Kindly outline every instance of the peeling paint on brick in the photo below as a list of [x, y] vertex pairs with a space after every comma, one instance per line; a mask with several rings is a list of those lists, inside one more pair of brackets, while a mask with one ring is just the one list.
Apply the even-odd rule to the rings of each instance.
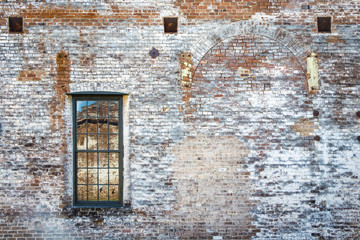
[[[0, 1], [0, 122], [3, 130], [0, 139], [0, 238], [5, 239], [212, 239], [359, 239], [360, 219], [359, 185], [360, 165], [359, 119], [356, 114], [359, 109], [359, 93], [360, 63], [359, 42], [360, 2], [345, 0], [264, 0], [242, 1], [214, 0], [175, 1], [163, 0], [121, 0], [91, 1], [69, 0], [39, 1]], [[124, 208], [72, 208], [73, 167], [71, 98], [63, 96], [66, 91], [111, 91], [128, 93], [124, 101], [124, 143], [125, 151]], [[313, 51], [319, 56], [318, 72], [321, 90], [318, 94], [308, 94], [307, 59]], [[9, 34], [8, 17], [24, 17], [24, 34]], [[179, 25], [177, 33], [165, 34], [161, 19], [168, 16], [178, 17]], [[316, 17], [332, 17], [332, 33], [317, 33]], [[191, 54], [192, 71], [181, 63], [182, 52]], [[153, 47], [162, 54], [154, 60], [148, 54]], [[191, 87], [181, 84], [182, 65], [185, 79]], [[314, 117], [313, 110], [320, 112]]]
[[192, 54], [189, 52], [182, 52], [179, 59], [180, 65], [180, 77], [179, 82], [182, 92], [182, 99], [185, 105], [185, 108], [181, 108], [181, 111], [187, 108], [188, 106], [188, 102], [191, 95], [191, 87], [194, 75], [194, 67], [192, 59]]
[[[55, 94], [51, 100], [50, 109], [50, 113], [52, 125], [52, 130], [54, 131], [65, 130], [65, 122], [63, 112], [65, 108], [65, 103], [66, 97], [65, 93], [68, 93], [70, 88], [69, 86], [70, 82], [71, 63], [69, 53], [64, 51], [60, 51], [56, 56], [56, 77], [54, 80], [54, 88]], [[63, 141], [59, 151], [65, 153], [67, 148], [65, 141]]]
[[317, 93], [319, 89], [319, 85], [318, 62], [318, 57], [316, 53], [311, 53], [311, 54], [307, 59], [307, 68], [308, 86], [308, 91], [313, 94]]
[[174, 171], [174, 180], [176, 188], [177, 203], [170, 215], [177, 219], [173, 224], [181, 229], [182, 222], [192, 222], [192, 227], [182, 233], [181, 238], [197, 237], [205, 238], [217, 233], [222, 233], [221, 229], [227, 228], [226, 236], [231, 236], [235, 238], [242, 236], [250, 237], [256, 235], [256, 227], [251, 225], [253, 220], [250, 212], [255, 203], [249, 200], [254, 191], [252, 184], [249, 178], [250, 173], [245, 169], [246, 163], [244, 159], [249, 154], [249, 150], [240, 142], [234, 137], [207, 137], [201, 134], [194, 137], [189, 137], [185, 139], [171, 151], [177, 159], [171, 167]]
[[212, 19], [230, 19], [234, 21], [237, 20], [245, 20], [251, 18], [251, 16], [259, 12], [274, 12], [278, 11], [280, 7], [285, 7], [289, 1], [287, 0], [276, 1], [276, 2], [269, 0], [260, 1], [250, 0], [238, 1], [216, 0], [186, 0], [184, 1], [176, 0], [175, 4], [179, 6], [185, 16], [189, 19], [214, 20]]
[[[158, 25], [162, 24], [158, 13], [151, 7], [141, 9], [135, 8], [118, 7], [113, 3], [107, 10], [99, 11], [97, 9], [76, 7], [76, 5], [71, 4], [67, 5], [63, 5], [48, 4], [42, 7], [27, 4], [19, 14], [23, 16], [26, 20], [26, 25], [31, 26], [42, 24], [46, 24], [47, 26], [62, 25], [92, 26], [100, 24], [109, 25], [113, 24], [114, 21], [119, 22], [129, 21], [129, 19], [136, 24], [145, 26], [150, 25]], [[159, 21], [155, 21], [155, 19], [159, 19]]]
[[193, 77], [194, 68], [193, 63], [191, 59], [192, 55], [190, 52], [182, 52], [180, 55], [180, 64], [181, 70], [180, 83], [183, 89], [190, 89]]
[[317, 128], [318, 130], [319, 128], [314, 122], [309, 119], [305, 118], [300, 118], [298, 122], [294, 123], [295, 124], [291, 126], [291, 130], [292, 129], [298, 133], [302, 136], [311, 136]]
[[70, 75], [71, 69], [71, 65], [70, 57], [68, 53], [64, 51], [62, 51], [57, 54], [56, 59], [57, 68], [56, 69], [56, 81], [54, 86], [55, 88], [56, 96], [58, 103], [61, 103], [57, 106], [58, 108], [59, 106], [62, 111], [64, 108], [64, 102], [66, 97], [65, 94], [69, 92]]
[[339, 36], [330, 36], [326, 41], [329, 43], [345, 43], [345, 40], [340, 38]]
[[28, 70], [23, 70], [19, 72], [17, 79], [20, 81], [39, 81], [43, 80], [46, 76], [46, 72], [40, 69], [32, 69]]

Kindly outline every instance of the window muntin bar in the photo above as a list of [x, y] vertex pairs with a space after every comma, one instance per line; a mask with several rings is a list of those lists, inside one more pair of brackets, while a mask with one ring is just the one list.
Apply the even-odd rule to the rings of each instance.
[[118, 99], [106, 99], [90, 98], [86, 100], [80, 99], [75, 99], [74, 105], [76, 106], [75, 117], [75, 126], [74, 131], [75, 142], [74, 146], [75, 150], [75, 161], [76, 165], [75, 172], [75, 205], [92, 205], [96, 203], [103, 205], [109, 204], [111, 206], [121, 205], [122, 193], [122, 166], [120, 158], [123, 156], [122, 149], [122, 130], [121, 125], [122, 121], [121, 116], [122, 99], [118, 97]]

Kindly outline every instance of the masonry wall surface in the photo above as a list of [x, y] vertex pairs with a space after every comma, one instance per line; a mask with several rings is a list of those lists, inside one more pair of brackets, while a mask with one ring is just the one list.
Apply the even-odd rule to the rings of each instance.
[[[0, 9], [0, 238], [5, 239], [319, 239], [360, 239], [360, 192], [359, 188], [360, 162], [360, 98], [359, 66], [360, 58], [360, 1], [336, 0], [194, 0], [183, 0], [33, 1], [1, 1]], [[71, 97], [65, 93], [82, 91], [110, 91], [128, 93], [124, 100], [124, 208], [73, 208], [73, 158]], [[332, 33], [317, 33], [317, 17], [332, 17]], [[23, 17], [23, 33], [8, 33], [8, 17]], [[178, 33], [164, 33], [163, 17], [178, 17]], [[317, 90], [309, 90], [309, 78], [318, 80]], [[153, 59], [148, 52], [156, 48], [161, 55]], [[308, 69], [309, 56], [313, 64], [314, 68]]]

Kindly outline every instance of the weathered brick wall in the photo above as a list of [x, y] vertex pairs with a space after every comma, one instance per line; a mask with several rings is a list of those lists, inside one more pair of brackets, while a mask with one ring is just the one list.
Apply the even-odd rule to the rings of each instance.
[[[26, 238], [173, 239], [230, 239], [358, 239], [360, 234], [359, 169], [359, 103], [359, 37], [360, 1], [336, 0], [301, 1], [297, 0], [191, 1], [114, 0], [110, 1], [1, 1], [0, 6], [0, 230], [0, 239]], [[124, 208], [72, 208], [73, 165], [71, 98], [64, 93], [77, 91], [116, 91], [130, 94], [125, 100], [125, 157]], [[307, 60], [311, 53], [317, 54], [319, 90], [309, 94]], [[162, 17], [178, 16], [178, 34], [164, 34]], [[24, 18], [24, 33], [8, 33], [8, 17], [20, 16]], [[317, 33], [316, 22], [318, 16], [332, 16], [332, 33]], [[148, 52], [155, 47], [161, 55], [153, 59]]]

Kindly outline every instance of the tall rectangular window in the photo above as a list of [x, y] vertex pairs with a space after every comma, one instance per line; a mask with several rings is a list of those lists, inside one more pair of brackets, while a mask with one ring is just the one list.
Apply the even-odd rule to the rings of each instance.
[[83, 206], [122, 206], [123, 190], [123, 132], [122, 125], [123, 121], [122, 116], [122, 96], [108, 96], [84, 95], [82, 96], [73, 96], [73, 110], [74, 126], [73, 130], [74, 144], [74, 205]]

